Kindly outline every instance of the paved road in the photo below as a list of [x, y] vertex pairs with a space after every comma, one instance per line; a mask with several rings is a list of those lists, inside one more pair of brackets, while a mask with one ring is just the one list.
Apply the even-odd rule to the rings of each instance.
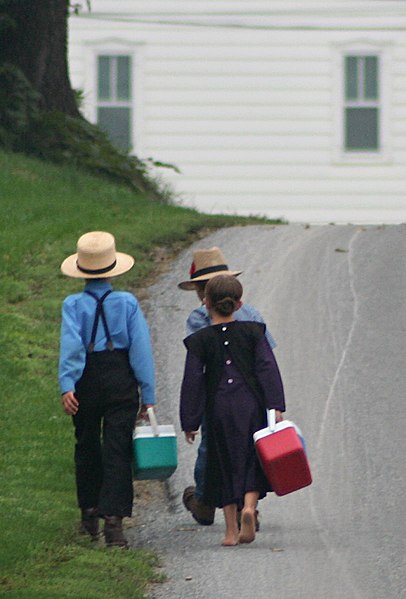
[[[253, 227], [222, 230], [199, 242], [194, 247], [221, 246], [232, 269], [243, 269], [244, 299], [259, 309], [278, 343], [275, 352], [284, 380], [289, 418], [297, 422], [305, 434], [314, 481], [312, 486], [280, 499], [270, 494], [260, 505], [261, 531], [252, 545], [224, 549], [220, 545], [223, 528], [222, 514], [218, 512], [213, 527], [198, 527], [181, 506], [181, 491], [192, 482], [194, 452], [179, 435], [179, 468], [168, 484], [151, 483], [152, 499], [144, 509], [137, 509], [137, 526], [128, 532], [133, 545], [159, 549], [169, 581], [152, 589], [151, 599], [233, 599], [240, 597], [291, 599], [398, 599], [406, 598], [406, 531], [405, 438], [406, 226], [363, 227], [290, 225], [278, 227]], [[177, 407], [184, 356], [182, 341], [186, 316], [196, 303], [194, 294], [177, 290], [176, 285], [188, 272], [192, 254], [190, 250], [181, 254], [171, 268], [150, 291], [148, 310], [156, 354], [161, 420], [173, 422], [178, 428]]]

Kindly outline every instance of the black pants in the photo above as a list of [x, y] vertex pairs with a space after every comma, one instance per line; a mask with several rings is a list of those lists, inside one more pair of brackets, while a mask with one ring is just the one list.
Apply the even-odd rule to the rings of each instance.
[[121, 350], [88, 353], [85, 371], [76, 386], [76, 396], [79, 402], [79, 410], [73, 418], [76, 439], [75, 452], [75, 461], [78, 504], [81, 509], [97, 507], [100, 515], [131, 516], [133, 500], [132, 471], [132, 434], [139, 406], [138, 385], [128, 361], [128, 352]]

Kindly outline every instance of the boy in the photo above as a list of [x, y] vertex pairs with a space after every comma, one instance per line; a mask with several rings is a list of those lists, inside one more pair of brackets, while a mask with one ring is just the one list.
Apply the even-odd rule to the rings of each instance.
[[81, 529], [94, 540], [98, 537], [99, 517], [104, 518], [104, 533], [107, 546], [128, 547], [122, 528], [122, 518], [131, 516], [133, 499], [132, 472], [132, 433], [139, 408], [139, 389], [141, 393], [141, 415], [145, 414], [146, 408], [155, 404], [155, 386], [153, 357], [148, 327], [137, 300], [131, 293], [113, 290], [110, 279], [129, 271], [135, 262], [131, 256], [116, 251], [114, 238], [110, 233], [96, 231], [83, 234], [77, 242], [77, 253], [68, 257], [61, 265], [61, 272], [67, 276], [86, 280], [83, 292], [68, 296], [63, 302], [59, 370], [59, 381], [64, 411], [73, 418], [76, 439], [75, 452], [75, 467], [78, 504], [81, 510]]

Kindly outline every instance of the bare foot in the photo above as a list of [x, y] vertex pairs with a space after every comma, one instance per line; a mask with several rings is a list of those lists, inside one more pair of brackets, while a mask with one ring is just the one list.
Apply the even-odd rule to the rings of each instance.
[[239, 538], [239, 543], [250, 543], [254, 541], [256, 536], [255, 523], [255, 510], [252, 508], [245, 508], [242, 510], [241, 521], [241, 528]]
[[238, 535], [232, 535], [230, 536], [226, 535], [222, 543], [222, 546], [227, 547], [235, 546], [238, 545]]

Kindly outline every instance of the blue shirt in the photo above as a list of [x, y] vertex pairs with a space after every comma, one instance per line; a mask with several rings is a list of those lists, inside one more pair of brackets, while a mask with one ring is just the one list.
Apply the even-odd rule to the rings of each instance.
[[[137, 299], [130, 292], [115, 291], [106, 297], [103, 304], [109, 331], [115, 349], [126, 349], [129, 353], [129, 361], [140, 388], [141, 394], [141, 403], [146, 404], [155, 404], [155, 376], [152, 349], [148, 326]], [[87, 293], [82, 292], [65, 298], [62, 308], [62, 318], [59, 367], [59, 381], [61, 392], [73, 391], [85, 368], [87, 349], [90, 341], [96, 308], [96, 300]], [[104, 280], [87, 281], [85, 288], [100, 297], [108, 290], [112, 289], [111, 283]], [[100, 317], [95, 342], [94, 351], [105, 351], [107, 341], [103, 325]]]
[[[210, 325], [211, 323], [209, 315], [205, 306], [203, 305], [191, 312], [187, 320], [186, 327], [187, 336], [197, 331]], [[234, 316], [237, 321], [251, 321], [264, 323], [264, 321], [259, 312], [249, 304], [243, 304], [240, 309], [235, 312]], [[266, 328], [265, 336], [272, 350], [275, 348], [277, 344], [267, 329]]]

